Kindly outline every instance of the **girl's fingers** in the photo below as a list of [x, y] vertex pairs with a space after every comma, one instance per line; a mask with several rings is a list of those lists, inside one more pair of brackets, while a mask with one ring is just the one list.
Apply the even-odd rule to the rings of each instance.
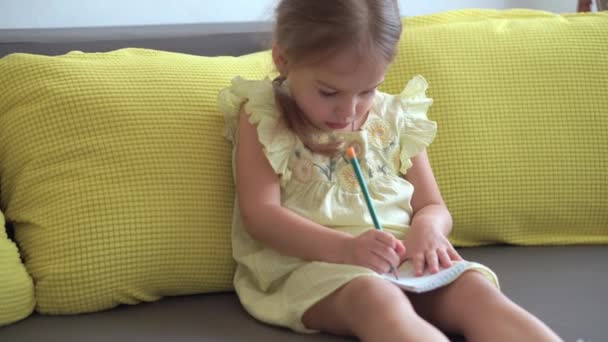
[[371, 261], [371, 269], [380, 274], [385, 274], [389, 272], [391, 265], [386, 259], [374, 252], [373, 255], [374, 253], [373, 261]]
[[416, 276], [422, 276], [424, 272], [425, 264], [425, 258], [423, 254], [416, 254], [412, 259], [412, 263], [414, 267], [414, 271]]
[[378, 242], [374, 247], [372, 251], [374, 254], [382, 259], [387, 267], [391, 266], [396, 268], [400, 262], [400, 257], [393, 248], [388, 247], [388, 246]]
[[394, 249], [396, 247], [398, 240], [391, 234], [384, 231], [376, 230], [375, 229], [375, 233], [374, 238], [379, 241], [388, 246]]
[[447, 250], [448, 255], [449, 255], [451, 260], [459, 261], [463, 259], [456, 250], [452, 247]]
[[436, 273], [439, 271], [438, 258], [437, 252], [434, 250], [429, 250], [431, 251], [427, 251], [425, 256], [429, 271], [432, 273]]
[[449, 255], [447, 251], [442, 249], [440, 250], [438, 250], [437, 253], [439, 259], [439, 263], [443, 268], [447, 268], [451, 267], [452, 263]]
[[399, 257], [400, 258], [399, 261], [400, 261], [406, 257], [406, 250], [405, 246], [402, 241], [398, 240], [397, 239], [397, 244], [394, 250]]
[[406, 250], [402, 243], [390, 234], [385, 232], [377, 231], [378, 234], [375, 237], [376, 242], [373, 246], [374, 251], [379, 255], [388, 257], [391, 260], [387, 260], [394, 266], [400, 261], [400, 257], [398, 253], [399, 245], [401, 245], [402, 250]]

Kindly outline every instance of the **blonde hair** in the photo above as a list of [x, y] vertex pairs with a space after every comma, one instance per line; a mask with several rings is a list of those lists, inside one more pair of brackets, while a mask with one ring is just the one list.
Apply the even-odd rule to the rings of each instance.
[[[306, 65], [312, 65], [322, 62], [339, 51], [354, 47], [361, 57], [370, 51], [374, 51], [387, 62], [392, 61], [401, 32], [401, 21], [396, 0], [281, 0], [276, 9], [276, 22], [274, 32], [274, 41], [288, 61], [290, 68]], [[329, 155], [335, 154], [342, 144], [340, 140], [322, 144], [313, 140], [312, 136], [318, 129], [311, 124], [283, 84], [287, 76], [281, 75], [273, 81], [275, 101], [289, 128], [296, 133], [305, 145], [313, 151]]]

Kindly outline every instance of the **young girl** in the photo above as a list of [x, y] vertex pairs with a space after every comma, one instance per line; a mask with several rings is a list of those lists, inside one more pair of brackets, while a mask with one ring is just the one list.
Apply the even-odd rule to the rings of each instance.
[[[420, 75], [411, 80], [400, 95], [392, 96], [377, 91], [395, 51], [402, 30], [396, 0], [282, 0], [276, 9], [277, 19], [272, 56], [280, 76], [273, 81], [234, 79], [231, 87], [222, 91], [218, 100], [226, 116], [227, 138], [234, 143], [234, 163], [238, 205], [235, 209], [232, 237], [234, 256], [238, 264], [234, 285], [244, 307], [255, 317], [265, 322], [303, 332], [323, 331], [336, 334], [355, 336], [365, 341], [448, 341], [443, 332], [463, 335], [470, 341], [558, 341], [558, 337], [540, 321], [505, 297], [499, 290], [494, 273], [484, 266], [474, 263], [454, 281], [438, 289], [422, 294], [407, 293], [380, 276], [405, 261], [413, 264], [417, 274], [434, 273], [462, 259], [447, 238], [452, 222], [434, 179], [425, 150], [434, 138], [436, 125], [425, 116], [432, 101], [425, 96], [427, 83]], [[343, 152], [350, 146], [355, 148], [385, 231], [375, 230], [352, 168]]]

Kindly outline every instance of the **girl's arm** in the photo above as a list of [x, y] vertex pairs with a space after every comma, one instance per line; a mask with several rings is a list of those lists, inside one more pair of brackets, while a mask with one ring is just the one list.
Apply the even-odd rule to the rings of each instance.
[[372, 230], [364, 235], [367, 240], [320, 225], [298, 215], [292, 211], [281, 206], [279, 179], [263, 152], [263, 148], [257, 137], [257, 130], [249, 121], [245, 112], [241, 111], [239, 118], [239, 136], [236, 154], [236, 185], [239, 205], [245, 229], [255, 239], [283, 254], [297, 257], [306, 260], [314, 260], [327, 262], [356, 264], [368, 267], [382, 273], [388, 271], [388, 264], [397, 265], [400, 258], [394, 250], [399, 242], [388, 233]]
[[424, 151], [412, 158], [412, 166], [407, 172], [405, 179], [414, 186], [414, 192], [411, 202], [413, 210], [413, 216], [406, 241], [406, 257], [412, 259], [417, 274], [422, 274], [426, 266], [433, 274], [439, 270], [439, 265], [446, 267], [451, 266], [451, 260], [460, 260], [461, 258], [450, 243], [447, 238], [452, 228], [452, 218], [442, 198], [431, 168], [426, 151]]

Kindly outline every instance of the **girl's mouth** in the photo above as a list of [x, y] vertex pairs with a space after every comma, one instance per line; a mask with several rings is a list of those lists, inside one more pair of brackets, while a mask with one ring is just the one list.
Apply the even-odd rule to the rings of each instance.
[[350, 125], [350, 123], [338, 123], [326, 122], [327, 127], [328, 127], [332, 129], [343, 129]]

